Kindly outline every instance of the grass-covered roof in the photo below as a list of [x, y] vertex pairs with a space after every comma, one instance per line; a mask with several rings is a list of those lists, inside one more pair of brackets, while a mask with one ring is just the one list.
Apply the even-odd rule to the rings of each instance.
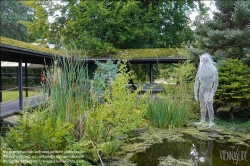
[[0, 43], [6, 45], [17, 48], [23, 49], [23, 50], [39, 52], [53, 55], [61, 55], [61, 53], [59, 51], [51, 49], [37, 45], [32, 44], [21, 41], [16, 40], [8, 38], [1, 36], [0, 37]]
[[118, 50], [119, 51], [115, 54], [111, 55], [112, 58], [116, 57], [123, 58], [127, 57], [132, 58], [159, 58], [176, 57], [181, 57], [177, 55], [178, 53], [177, 49], [167, 48], [146, 48], [144, 49], [134, 49]]
[[[87, 57], [99, 59], [97, 58], [159, 58], [178, 57], [183, 57], [178, 54], [179, 50], [181, 49], [165, 48], [147, 48], [145, 49], [133, 49], [119, 50], [118, 49], [116, 53], [108, 53], [100, 55], [91, 55], [91, 51], [90, 53], [89, 51]], [[65, 51], [60, 51], [53, 49], [51, 49], [41, 46], [28, 43], [12, 39], [1, 36], [0, 39], [0, 43], [6, 45], [17, 48], [23, 49], [28, 51], [32, 51], [44, 53], [52, 55], [65, 55]], [[73, 53], [74, 54], [78, 54], [79, 50]], [[81, 52], [80, 54], [84, 54], [84, 51], [80, 51]], [[79, 55], [82, 56], [84, 55]]]

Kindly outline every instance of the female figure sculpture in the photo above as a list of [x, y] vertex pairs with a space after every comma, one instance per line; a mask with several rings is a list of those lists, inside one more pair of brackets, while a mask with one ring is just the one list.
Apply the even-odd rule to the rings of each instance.
[[[213, 120], [214, 118], [213, 101], [213, 97], [217, 89], [218, 85], [218, 72], [216, 67], [216, 63], [213, 61], [211, 56], [207, 53], [200, 55], [200, 62], [198, 70], [196, 76], [194, 87], [194, 93], [195, 99], [196, 101], [200, 100], [201, 122], [198, 123], [202, 125], [205, 121], [206, 115], [207, 110], [208, 112], [210, 122], [209, 123], [209, 127], [213, 126], [214, 124]], [[198, 96], [198, 89], [199, 91], [199, 99]]]

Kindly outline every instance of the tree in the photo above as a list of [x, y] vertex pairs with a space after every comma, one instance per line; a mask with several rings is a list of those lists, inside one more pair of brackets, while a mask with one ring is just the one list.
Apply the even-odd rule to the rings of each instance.
[[[145, 48], [168, 47], [179, 47], [183, 44], [193, 40], [192, 32], [188, 25], [189, 21], [188, 17], [186, 15], [195, 7], [192, 0], [170, 1], [147, 1], [143, 0], [139, 1], [105, 1], [89, 1], [85, 0], [81, 1], [75, 1], [65, 0], [60, 3], [56, 3], [51, 0], [47, 1], [30, 0], [26, 2], [27, 5], [33, 7], [37, 18], [35, 22], [31, 23], [27, 23], [29, 30], [32, 34], [39, 34], [42, 40], [46, 40], [60, 47], [60, 43], [64, 43], [69, 48], [73, 46], [71, 44], [73, 40], [78, 49], [83, 47], [86, 49], [97, 50], [97, 52], [110, 52], [114, 51], [114, 48], [124, 49], [129, 48]], [[48, 16], [54, 16], [54, 21], [49, 22], [47, 21]], [[57, 16], [55, 11], [60, 11]]]
[[1, 20], [0, 25], [1, 29], [0, 32], [0, 36], [2, 36], [18, 40], [27, 42], [29, 41], [28, 36], [29, 38], [29, 35], [27, 31], [27, 27], [20, 22], [25, 21], [32, 21], [33, 17], [32, 11], [31, 8], [28, 7], [22, 3], [22, 1], [2, 0], [0, 2], [0, 9]]
[[237, 59], [229, 59], [226, 63], [218, 68], [219, 76], [219, 86], [214, 97], [214, 101], [216, 108], [217, 106], [217, 111], [229, 111], [232, 119], [233, 118], [234, 118], [233, 114], [234, 110], [238, 107], [239, 108], [243, 107], [242, 109], [248, 110], [250, 106], [250, 78], [249, 69], [245, 64], [244, 66], [243, 62]]
[[250, 2], [245, 0], [236, 0], [232, 1], [216, 0], [215, 3], [218, 11], [214, 11], [214, 16], [212, 20], [208, 19], [205, 15], [199, 16], [195, 23], [196, 27], [195, 34], [195, 39], [197, 40], [198, 46], [201, 50], [199, 51], [195, 50], [191, 50], [191, 60], [197, 63], [198, 55], [202, 53], [207, 52], [214, 56], [215, 61], [218, 61], [218, 63], [225, 62], [226, 59], [231, 58], [235, 58], [243, 60], [246, 64], [250, 65]]

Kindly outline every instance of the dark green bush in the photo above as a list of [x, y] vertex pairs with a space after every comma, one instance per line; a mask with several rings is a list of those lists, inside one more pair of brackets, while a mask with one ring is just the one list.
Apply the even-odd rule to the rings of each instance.
[[219, 77], [219, 85], [214, 98], [215, 107], [217, 108], [217, 111], [229, 111], [231, 115], [231, 118], [233, 118], [233, 113], [236, 108], [246, 109], [249, 108], [250, 104], [250, 78], [249, 69], [245, 64], [244, 66], [243, 62], [237, 59], [228, 59], [225, 64], [218, 67]]

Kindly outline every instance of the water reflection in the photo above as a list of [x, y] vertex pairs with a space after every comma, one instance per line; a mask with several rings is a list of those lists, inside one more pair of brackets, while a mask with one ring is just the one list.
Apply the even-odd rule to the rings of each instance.
[[214, 145], [213, 140], [209, 140], [208, 143], [204, 142], [198, 142], [198, 148], [197, 145], [193, 144], [192, 145], [190, 151], [190, 158], [195, 162], [193, 163], [198, 163], [202, 165], [213, 166], [214, 166], [212, 160], [212, 155], [213, 147]]
[[[171, 156], [173, 158], [179, 160], [180, 158], [183, 162], [183, 159], [190, 164], [190, 159], [193, 166], [236, 166], [234, 165], [241, 166], [250, 166], [250, 162], [246, 160], [250, 160], [250, 151], [248, 154], [248, 147], [244, 146], [237, 146], [229, 143], [225, 144], [222, 144], [215, 140], [211, 140], [207, 141], [196, 140], [190, 137], [189, 136], [186, 142], [169, 142], [165, 139], [163, 143], [158, 143], [151, 146], [147, 148], [145, 152], [140, 152], [135, 154], [131, 157], [131, 161], [139, 166], [157, 166], [160, 162], [162, 166], [163, 165], [169, 163], [167, 156]], [[161, 157], [162, 156], [166, 156], [165, 159]], [[241, 158], [243, 153], [243, 159]]]

